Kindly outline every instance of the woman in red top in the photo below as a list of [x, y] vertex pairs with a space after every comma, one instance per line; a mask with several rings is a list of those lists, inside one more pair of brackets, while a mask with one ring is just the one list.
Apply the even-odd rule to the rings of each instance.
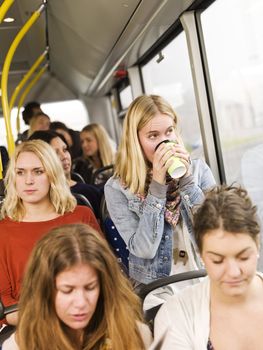
[[[17, 303], [19, 298], [20, 290], [24, 269], [32, 249], [36, 242], [46, 233], [52, 228], [69, 223], [87, 223], [100, 232], [99, 226], [91, 209], [83, 206], [78, 206], [68, 187], [61, 163], [51, 146], [44, 142], [39, 140], [27, 141], [18, 146], [13, 157], [11, 158], [8, 170], [5, 179], [6, 195], [1, 212], [2, 218], [0, 222], [0, 294], [3, 305], [8, 306]], [[17, 322], [17, 314], [13, 313], [7, 316], [4, 322], [15, 326]]]

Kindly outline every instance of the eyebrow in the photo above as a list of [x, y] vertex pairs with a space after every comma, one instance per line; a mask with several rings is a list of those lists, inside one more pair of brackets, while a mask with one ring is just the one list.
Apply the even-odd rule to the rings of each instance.
[[[44, 167], [36, 167], [31, 170], [44, 170]], [[14, 168], [17, 170], [24, 170], [28, 168], [19, 167]]]
[[[66, 284], [68, 283], [62, 284], [64, 283], [60, 284], [56, 287], [69, 287], [71, 288], [75, 286], [76, 285]], [[98, 282], [99, 281], [98, 279], [94, 279], [94, 280], [86, 284], [85, 286], [88, 286]]]
[[[146, 133], [148, 135], [152, 133], [161, 132], [158, 130], [151, 130]], [[174, 128], [174, 125], [173, 124], [169, 126], [165, 131], [169, 130], [170, 128]]]
[[[237, 254], [236, 255], [236, 256], [240, 256], [241, 255], [247, 251], [251, 249], [251, 247], [246, 247], [248, 248], [245, 248], [242, 250]], [[212, 254], [220, 257], [224, 257], [224, 255], [211, 251], [207, 251], [206, 253]]]

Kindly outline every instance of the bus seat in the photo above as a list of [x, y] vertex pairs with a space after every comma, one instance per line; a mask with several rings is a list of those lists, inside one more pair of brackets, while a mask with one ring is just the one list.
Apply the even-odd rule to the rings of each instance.
[[71, 172], [71, 179], [79, 183], [85, 183], [84, 179], [83, 178], [79, 173], [75, 172]]
[[[179, 282], [193, 279], [197, 278], [201, 278], [206, 276], [206, 270], [202, 269], [198, 270], [195, 270], [181, 273], [161, 278], [146, 285], [144, 284], [140, 284], [134, 289], [135, 293], [139, 296], [143, 304], [143, 302], [148, 294], [156, 289], [175, 283]], [[149, 324], [153, 325], [154, 319], [159, 309], [162, 305], [163, 304], [158, 304], [160, 305], [155, 306], [152, 308], [144, 311], [144, 315], [145, 321], [151, 323]]]
[[112, 163], [111, 165], [105, 166], [98, 169], [93, 172], [91, 180], [91, 184], [95, 184], [95, 185], [99, 183], [99, 184], [101, 183], [100, 179], [101, 177], [105, 180], [104, 183], [108, 180], [107, 179], [113, 175], [114, 166]]
[[[15, 331], [15, 327], [13, 326], [7, 325], [0, 330], [0, 350], [4, 341], [11, 336], [11, 334]], [[18, 310], [18, 306], [17, 304], [6, 307], [5, 308], [1, 300], [0, 301], [0, 318], [1, 320], [5, 318], [7, 314], [9, 314]]]
[[88, 207], [92, 209], [93, 212], [94, 210], [90, 202], [83, 194], [77, 193], [72, 192], [72, 195], [76, 198], [78, 206], [79, 205], [83, 205]]
[[100, 211], [101, 213], [100, 218], [103, 231], [106, 239], [113, 251], [120, 265], [123, 272], [128, 276], [129, 264], [129, 252], [126, 245], [124, 241], [120, 235], [109, 215], [106, 204], [105, 196], [103, 195], [101, 202]]

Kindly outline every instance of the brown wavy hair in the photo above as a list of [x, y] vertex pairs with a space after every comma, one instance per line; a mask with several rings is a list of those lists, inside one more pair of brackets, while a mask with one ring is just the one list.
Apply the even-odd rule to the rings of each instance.
[[258, 245], [260, 229], [256, 207], [252, 202], [246, 190], [237, 185], [233, 185], [229, 186], [225, 185], [220, 186], [217, 186], [207, 193], [204, 202], [196, 211], [194, 215], [194, 229], [196, 241], [200, 252], [202, 252], [202, 244], [204, 235], [210, 231], [220, 229], [233, 233], [241, 233], [248, 234]]
[[[23, 282], [19, 306], [19, 319], [17, 329], [17, 341], [20, 350], [45, 350], [51, 346], [53, 350], [74, 350], [78, 349], [89, 350], [115, 349], [122, 350], [134, 350], [145, 349], [136, 322], [141, 320], [141, 306], [138, 298], [133, 292], [128, 281], [121, 272], [115, 257], [108, 246], [106, 241], [100, 237], [98, 233], [87, 225], [81, 224], [72, 224], [63, 226], [52, 230], [38, 242], [30, 258]], [[77, 347], [68, 327], [57, 317], [54, 304], [56, 292], [55, 279], [57, 274], [79, 263], [83, 263], [93, 267], [98, 273], [100, 285], [100, 293], [96, 309], [91, 320], [84, 331], [83, 344]], [[111, 348], [104, 346], [110, 338]]]

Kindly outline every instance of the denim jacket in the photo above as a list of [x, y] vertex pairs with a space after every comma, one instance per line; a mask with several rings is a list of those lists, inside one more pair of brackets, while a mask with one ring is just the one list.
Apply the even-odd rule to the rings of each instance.
[[[139, 282], [147, 284], [156, 279], [170, 275], [172, 263], [173, 237], [173, 229], [171, 225], [165, 221], [164, 216], [167, 186], [159, 184], [154, 181], [150, 184], [148, 194], [143, 201], [135, 194], [131, 193], [129, 189], [122, 186], [119, 178], [111, 177], [106, 184], [104, 189], [107, 206], [110, 216], [121, 236], [125, 242], [129, 250], [129, 276]], [[179, 185], [181, 198], [180, 209], [181, 216], [187, 227], [194, 248], [195, 246], [191, 217], [192, 217], [191, 209], [195, 205], [201, 203], [204, 197], [203, 190], [206, 190], [215, 185], [215, 180], [210, 169], [204, 161], [198, 159], [192, 161], [192, 175], [179, 181]]]

